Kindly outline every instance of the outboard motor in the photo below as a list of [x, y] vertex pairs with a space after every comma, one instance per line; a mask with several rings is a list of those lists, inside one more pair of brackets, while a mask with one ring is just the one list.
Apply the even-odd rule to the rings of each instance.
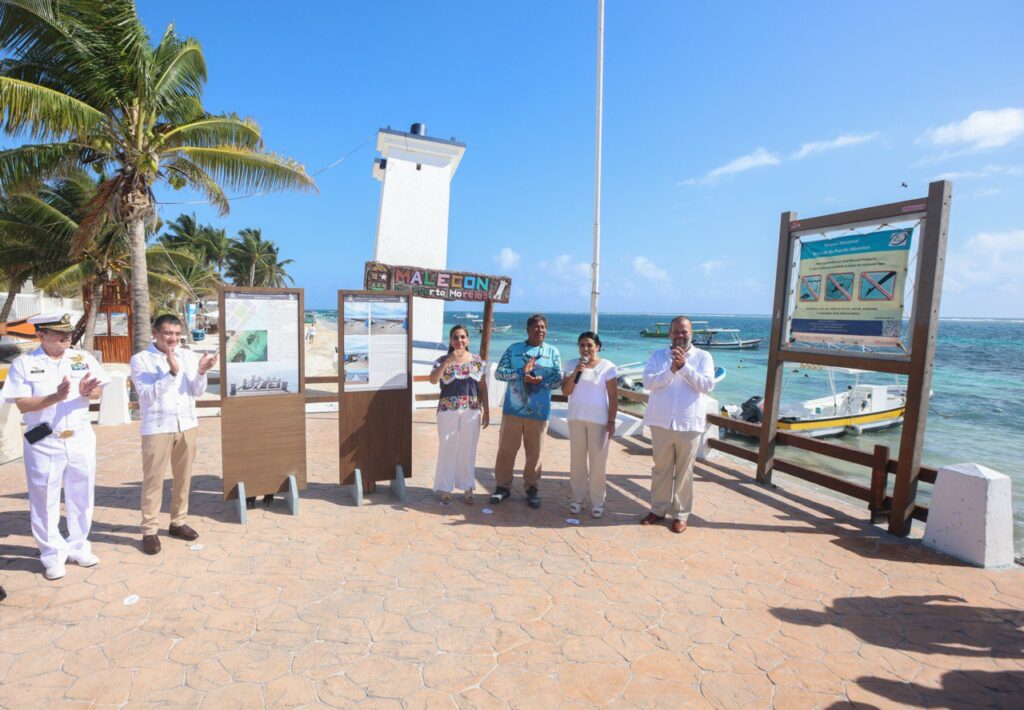
[[753, 396], [741, 404], [741, 420], [749, 423], [760, 424], [763, 418], [762, 396]]

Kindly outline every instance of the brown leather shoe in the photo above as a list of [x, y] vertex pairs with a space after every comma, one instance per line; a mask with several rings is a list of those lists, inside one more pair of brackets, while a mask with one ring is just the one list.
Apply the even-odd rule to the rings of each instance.
[[181, 539], [188, 541], [194, 541], [199, 537], [198, 533], [187, 524], [178, 526], [173, 524], [169, 526], [169, 535]]
[[145, 554], [150, 555], [157, 555], [161, 550], [161, 544], [158, 535], [144, 535], [142, 539], [142, 549]]
[[663, 516], [658, 516], [653, 513], [648, 513], [640, 522], [641, 525], [646, 525], [648, 526], [653, 524], [659, 522], [664, 519]]
[[672, 521], [670, 528], [673, 533], [681, 533], [685, 531], [687, 527], [687, 522], [677, 519]]

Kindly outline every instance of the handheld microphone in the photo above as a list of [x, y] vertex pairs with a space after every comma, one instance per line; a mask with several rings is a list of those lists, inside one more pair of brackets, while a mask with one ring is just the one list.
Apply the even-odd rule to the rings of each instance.
[[[579, 383], [582, 374], [582, 370], [576, 372], [574, 379], [574, 385]], [[589, 358], [585, 357], [581, 358], [581, 360], [584, 365], [588, 364]]]

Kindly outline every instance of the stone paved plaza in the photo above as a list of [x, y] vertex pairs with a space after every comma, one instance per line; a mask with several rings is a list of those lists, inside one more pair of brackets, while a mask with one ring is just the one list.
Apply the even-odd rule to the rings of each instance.
[[11, 595], [0, 607], [0, 705], [7, 707], [81, 706], [286, 707], [314, 705], [392, 707], [715, 707], [1024, 706], [1024, 578], [1019, 569], [992, 571], [972, 569], [866, 524], [866, 512], [811, 494], [779, 477], [785, 490], [759, 487], [739, 464], [717, 463], [698, 467], [695, 514], [685, 534], [638, 526], [649, 487], [649, 451], [640, 440], [612, 444], [606, 517], [568, 525], [568, 442], [547, 436], [541, 511], [529, 510], [520, 494], [486, 514], [480, 493], [491, 484], [498, 427], [487, 429], [480, 442], [478, 504], [441, 506], [430, 490], [436, 444], [432, 412], [415, 414], [414, 471], [406, 504], [399, 504], [382, 485], [361, 509], [337, 483], [337, 415], [308, 415], [309, 484], [295, 518], [282, 502], [249, 512], [248, 529], [237, 524], [235, 508], [220, 497], [220, 419], [202, 419], [191, 516], [203, 549], [163, 536], [163, 554], [147, 558], [138, 548], [140, 465], [138, 424], [101, 428], [93, 548], [103, 561], [91, 570], [69, 565], [65, 579], [45, 581], [30, 534], [21, 460], [0, 466], [0, 581]]

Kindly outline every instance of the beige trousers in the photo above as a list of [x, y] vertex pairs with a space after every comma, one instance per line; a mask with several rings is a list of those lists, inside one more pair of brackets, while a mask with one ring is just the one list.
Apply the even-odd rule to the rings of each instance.
[[543, 436], [547, 426], [547, 420], [538, 420], [503, 414], [499, 436], [499, 442], [495, 465], [495, 480], [498, 487], [511, 488], [515, 459], [521, 444], [525, 449], [526, 459], [523, 475], [526, 487], [537, 486], [541, 476], [541, 466], [540, 459]]
[[650, 426], [653, 449], [653, 459], [651, 497], [651, 512], [659, 516], [687, 520], [692, 510], [693, 490], [693, 466], [701, 437], [701, 432], [676, 431]]
[[569, 419], [568, 423], [570, 438], [570, 478], [572, 497], [572, 502], [583, 505], [589, 497], [591, 508], [604, 508], [606, 485], [606, 466], [608, 454], [608, 440], [606, 425]]
[[156, 535], [158, 530], [158, 519], [162, 503], [163, 483], [168, 462], [170, 461], [173, 479], [171, 502], [171, 524], [178, 526], [185, 524], [188, 511], [188, 500], [193, 461], [195, 457], [198, 428], [194, 427], [183, 432], [142, 435], [143, 479], [141, 498], [142, 520], [141, 525], [142, 535]]

